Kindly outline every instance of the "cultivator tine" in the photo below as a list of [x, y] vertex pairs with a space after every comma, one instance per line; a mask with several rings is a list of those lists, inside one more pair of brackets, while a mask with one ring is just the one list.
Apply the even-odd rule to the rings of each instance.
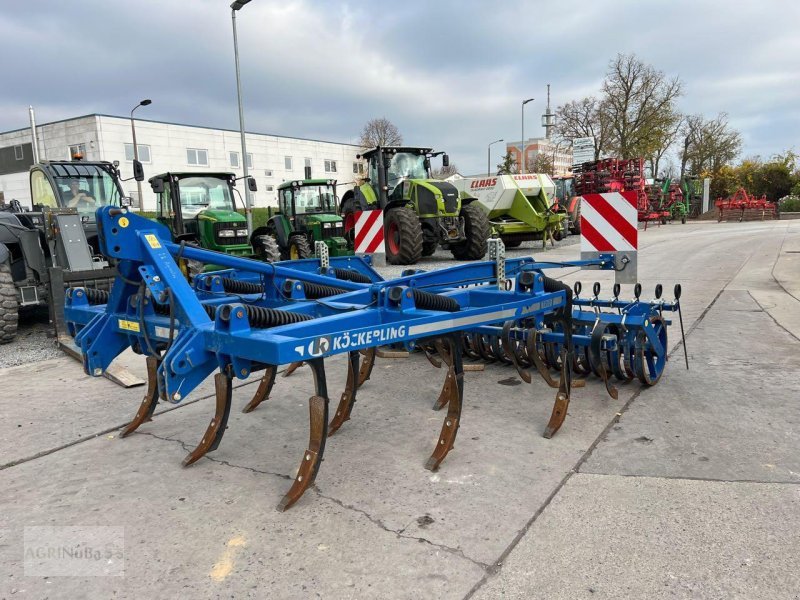
[[310, 422], [309, 445], [305, 452], [296, 476], [291, 487], [277, 506], [278, 511], [285, 511], [297, 502], [306, 490], [314, 481], [323, 457], [328, 430], [328, 414], [329, 404], [323, 359], [319, 358], [308, 361], [314, 375], [316, 393], [309, 400], [309, 412]]
[[253, 397], [247, 405], [243, 409], [242, 413], [248, 413], [256, 409], [262, 401], [268, 398], [275, 382], [277, 367], [273, 365], [268, 365], [256, 391]]
[[454, 335], [449, 337], [449, 352], [451, 359], [445, 384], [442, 393], [447, 387], [448, 398], [448, 409], [436, 447], [424, 468], [435, 472], [454, 445], [459, 425], [462, 406], [463, 392], [463, 365], [460, 344], [460, 336]]
[[595, 363], [594, 367], [602, 379], [608, 393], [615, 401], [618, 397], [618, 389], [612, 384], [607, 372], [602, 356], [601, 346], [606, 327], [599, 318], [593, 327], [589, 349], [591, 360]]
[[146, 360], [147, 370], [147, 388], [141, 404], [136, 414], [133, 419], [123, 430], [119, 436], [123, 438], [134, 432], [143, 423], [151, 421], [159, 399], [158, 379], [157, 375], [161, 360], [153, 356], [148, 356]]
[[680, 299], [682, 292], [681, 284], [675, 284], [674, 289], [675, 302], [677, 306], [677, 309], [681, 331], [683, 349], [685, 358], [685, 362], [687, 370], [689, 369], [688, 355], [688, 351], [686, 345], [685, 339], [684, 326], [682, 318], [682, 314], [680, 302]]
[[376, 347], [372, 347], [361, 352], [364, 358], [362, 360], [358, 375], [358, 389], [368, 380], [369, 380], [375, 363], [376, 351]]
[[442, 368], [442, 362], [435, 357], [426, 343], [422, 343], [417, 346], [421, 349], [424, 355], [429, 362], [436, 368]]
[[527, 343], [527, 354], [529, 358], [533, 363], [544, 380], [550, 387], [557, 388], [560, 384], [555, 380], [553, 379], [547, 367], [544, 363], [538, 350], [538, 342], [539, 332], [534, 328], [532, 328], [529, 333]]
[[356, 399], [356, 392], [358, 388], [357, 381], [357, 374], [359, 371], [359, 351], [348, 352], [348, 372], [345, 389], [342, 395], [334, 417], [329, 425], [328, 435], [332, 435], [350, 418], [350, 414]]
[[197, 447], [187, 455], [183, 462], [183, 466], [189, 466], [201, 458], [208, 452], [217, 449], [225, 432], [232, 402], [232, 378], [229, 366], [224, 373], [216, 374], [214, 380], [215, 385], [216, 407], [215, 414], [208, 426], [206, 431]]
[[306, 363], [303, 361], [297, 361], [299, 362], [294, 362], [289, 365], [284, 372], [282, 376], [284, 377], [288, 377], [293, 374], [296, 370]]
[[509, 321], [504, 324], [502, 332], [501, 341], [504, 348], [505, 352], [510, 358], [521, 379], [527, 383], [531, 383], [532, 379], [529, 371], [522, 366], [517, 351], [517, 342], [511, 340], [510, 335], [513, 324], [513, 322]]
[[[433, 343], [436, 350], [439, 355], [448, 366], [448, 371], [441, 391], [439, 396], [435, 402], [432, 408], [437, 411], [442, 409], [446, 405], [448, 405], [454, 391], [455, 378], [453, 374], [452, 357], [445, 348], [441, 340], [435, 340]], [[438, 364], [441, 366], [441, 362]]]
[[[571, 389], [571, 372], [569, 368], [562, 369], [558, 388], [551, 416], [543, 435], [546, 439], [550, 439], [559, 430], [565, 419], [569, 405]], [[562, 361], [565, 366], [570, 358], [566, 349], [563, 349], [561, 355]]]

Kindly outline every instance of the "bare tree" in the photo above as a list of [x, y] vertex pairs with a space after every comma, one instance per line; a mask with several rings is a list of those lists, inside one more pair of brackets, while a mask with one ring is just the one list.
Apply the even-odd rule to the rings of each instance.
[[433, 179], [442, 180], [455, 174], [458, 173], [458, 166], [452, 163], [448, 166], [443, 166], [431, 170], [431, 175]]
[[675, 102], [682, 92], [682, 84], [678, 78], [667, 79], [664, 73], [645, 63], [634, 55], [619, 54], [611, 63], [602, 87], [603, 94], [602, 111], [607, 117], [610, 129], [609, 150], [621, 157], [652, 156], [664, 141], [665, 132], [671, 131], [677, 117]]
[[594, 159], [598, 160], [607, 147], [610, 130], [609, 123], [602, 102], [594, 97], [587, 97], [580, 100], [569, 102], [557, 108], [555, 134], [557, 139], [566, 143], [571, 143], [574, 138], [594, 137]]
[[552, 156], [539, 152], [534, 159], [527, 161], [526, 173], [554, 175], [554, 161]]
[[723, 165], [731, 163], [740, 153], [742, 142], [740, 133], [729, 126], [727, 113], [720, 113], [715, 119], [707, 119], [701, 115], [692, 115], [687, 117], [681, 130], [684, 140], [681, 156], [681, 176], [688, 170], [691, 174], [698, 175], [705, 170], [716, 174]]
[[360, 135], [360, 144], [363, 149], [366, 150], [379, 146], [397, 146], [402, 145], [403, 139], [397, 127], [390, 121], [384, 117], [370, 119], [364, 126]]
[[672, 114], [665, 117], [661, 126], [653, 129], [652, 134], [652, 151], [647, 157], [653, 179], [659, 177], [661, 161], [677, 140], [683, 127], [684, 121], [684, 116], [674, 111]]

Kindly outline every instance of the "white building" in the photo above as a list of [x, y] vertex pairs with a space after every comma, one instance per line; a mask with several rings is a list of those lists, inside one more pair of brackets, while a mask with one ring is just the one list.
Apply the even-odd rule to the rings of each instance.
[[[555, 143], [550, 139], [544, 137], [540, 138], [530, 138], [525, 142], [526, 172], [532, 170], [528, 167], [534, 164], [538, 156], [542, 154], [552, 161], [554, 166], [554, 175], [566, 175], [571, 172], [572, 160], [572, 150], [571, 146], [559, 145]], [[506, 147], [507, 151], [511, 153], [517, 165], [521, 165], [522, 145], [520, 142], [508, 142]]]
[[[357, 172], [363, 173], [363, 166], [356, 156], [360, 150], [357, 145], [255, 133], [246, 133], [249, 173], [257, 180], [258, 190], [253, 196], [255, 206], [277, 205], [277, 186], [287, 180], [305, 178], [305, 167], [310, 167], [312, 177], [337, 179], [340, 184], [352, 183]], [[232, 172], [242, 176], [241, 140], [239, 131], [137, 119], [135, 123], [139, 157], [144, 167], [146, 178], [168, 171], [201, 171]], [[78, 152], [88, 161], [119, 161], [122, 178], [132, 177], [133, 144], [130, 118], [93, 114], [54, 122], [37, 125], [40, 160], [68, 160]], [[28, 170], [32, 162], [31, 131], [29, 127], [0, 134], [0, 191], [6, 202], [16, 199], [31, 207]], [[142, 185], [142, 198], [139, 202], [136, 182], [132, 179], [123, 183], [123, 192], [133, 198], [134, 204], [144, 210], [156, 210], [156, 198], [146, 180]], [[338, 190], [340, 198], [352, 185], [341, 185]], [[241, 185], [240, 190], [243, 196], [245, 187]]]

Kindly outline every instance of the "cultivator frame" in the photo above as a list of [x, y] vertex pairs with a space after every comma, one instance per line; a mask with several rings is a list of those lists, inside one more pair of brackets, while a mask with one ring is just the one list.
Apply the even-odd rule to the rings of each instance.
[[[552, 415], [544, 434], [550, 438], [564, 422], [572, 388], [582, 384], [571, 375], [595, 372], [603, 379], [610, 394], [616, 397], [610, 374], [625, 382], [636, 376], [648, 386], [658, 382], [667, 357], [665, 311], [680, 311], [680, 286], [672, 303], [662, 300], [659, 285], [655, 301], [640, 301], [641, 286], [635, 290], [636, 300], [620, 300], [618, 285], [611, 300], [599, 299], [600, 285], [595, 284], [591, 299], [542, 273], [545, 268], [571, 266], [615, 267], [611, 257], [567, 263], [537, 263], [532, 257], [505, 261], [500, 240], [495, 241], [494, 259], [430, 272], [412, 270], [386, 282], [363, 259], [351, 257], [325, 258], [267, 264], [173, 243], [164, 227], [115, 207], [98, 210], [102, 252], [118, 260], [118, 276], [110, 294], [78, 287], [68, 290], [65, 311], [69, 329], [82, 351], [86, 373], [99, 376], [126, 347], [147, 356], [148, 389], [135, 417], [122, 433], [123, 438], [151, 419], [159, 400], [178, 403], [215, 371], [216, 411], [199, 444], [183, 460], [188, 466], [220, 445], [232, 406], [232, 381], [259, 374], [261, 382], [243, 412], [251, 412], [270, 395], [279, 365], [306, 361], [314, 375], [314, 392], [309, 401], [310, 439], [291, 487], [277, 507], [282, 511], [292, 506], [315, 480], [328, 438], [350, 418], [359, 388], [370, 376], [379, 346], [401, 345], [422, 351], [435, 366], [447, 366], [446, 380], [433, 408], [448, 408], [427, 468], [435, 471], [453, 447], [462, 413], [464, 356], [513, 363], [523, 379], [531, 382], [530, 369], [534, 367], [557, 392]], [[331, 422], [324, 359], [335, 354], [347, 354], [347, 382]], [[176, 263], [182, 258], [219, 265], [227, 270], [197, 275], [191, 287]], [[561, 371], [554, 380], [550, 368]]]
[[748, 193], [746, 189], [740, 187], [733, 195], [725, 199], [717, 199], [715, 204], [719, 212], [718, 217], [718, 221], [729, 220], [735, 220], [739, 222], [757, 220], [774, 219], [778, 219], [778, 210], [777, 203], [767, 200], [766, 195], [758, 198]]

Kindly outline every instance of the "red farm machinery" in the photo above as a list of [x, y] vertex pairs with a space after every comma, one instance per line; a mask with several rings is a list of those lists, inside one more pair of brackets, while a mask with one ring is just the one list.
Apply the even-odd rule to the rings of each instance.
[[729, 220], [734, 220], [739, 222], [746, 221], [777, 219], [778, 215], [777, 204], [768, 200], [765, 195], [759, 198], [749, 194], [744, 188], [740, 188], [731, 196], [724, 199], [717, 199], [715, 204], [719, 212], [718, 221]]

